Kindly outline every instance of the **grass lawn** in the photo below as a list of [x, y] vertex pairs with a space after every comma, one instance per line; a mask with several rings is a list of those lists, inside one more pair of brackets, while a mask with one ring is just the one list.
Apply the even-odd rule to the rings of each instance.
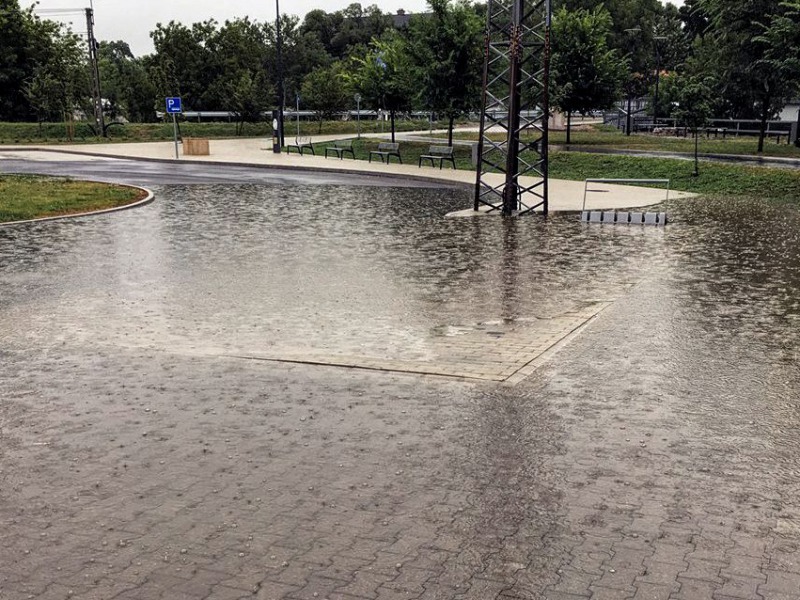
[[117, 207], [132, 203], [143, 198], [144, 194], [141, 190], [124, 186], [67, 180], [63, 178], [20, 175], [10, 175], [0, 174], [0, 222], [6, 222], [73, 214]]
[[[0, 145], [39, 144], [90, 143], [164, 141], [173, 139], [173, 125], [170, 121], [159, 123], [131, 123], [120, 126], [113, 126], [108, 129], [108, 139], [101, 139], [93, 136], [85, 124], [75, 123], [75, 138], [71, 141], [67, 139], [65, 125], [61, 123], [45, 123], [41, 125], [34, 123], [0, 123]], [[208, 122], [200, 123], [183, 120], [179, 122], [180, 134], [186, 137], [225, 138], [236, 138], [236, 124], [225, 122]], [[313, 121], [300, 121], [300, 136], [324, 134], [356, 133], [359, 126], [358, 121]], [[265, 122], [245, 124], [242, 135], [249, 137], [272, 137], [272, 126]], [[363, 119], [360, 123], [362, 133], [378, 133], [391, 131], [389, 123]], [[396, 131], [427, 130], [429, 126], [428, 120], [418, 121], [397, 119], [396, 124]], [[296, 122], [285, 121], [285, 141], [293, 140], [297, 133]], [[444, 122], [434, 122], [434, 128], [447, 126]]]
[[[671, 137], [640, 133], [628, 136], [612, 127], [601, 125], [593, 125], [581, 130], [572, 130], [571, 143], [573, 147], [588, 147], [602, 149], [617, 149], [647, 151], [661, 151], [694, 154], [694, 138]], [[757, 155], [757, 136], [744, 136], [736, 138], [729, 137], [725, 139], [701, 136], [698, 149], [702, 153], [744, 155]], [[765, 142], [764, 156], [800, 158], [800, 148], [786, 143], [785, 137], [780, 145], [772, 138], [768, 138]], [[563, 146], [566, 142], [566, 132], [553, 130], [550, 134], [550, 144]], [[455, 137], [466, 140], [478, 140], [477, 132], [456, 132]]]
[[[693, 162], [685, 160], [589, 153], [552, 151], [550, 155], [550, 175], [554, 178], [582, 181], [587, 178], [627, 178], [670, 179], [672, 189], [706, 195], [711, 194], [768, 198], [800, 204], [800, 170], [784, 169], [704, 162], [700, 162], [700, 177], [692, 177]], [[399, 143], [404, 164], [417, 165], [419, 156], [428, 152], [430, 144], [404, 141]], [[377, 149], [378, 139], [354, 140], [355, 155], [358, 160], [367, 160], [369, 150]], [[470, 147], [456, 146], [454, 150], [458, 169], [473, 170]], [[327, 143], [315, 144], [316, 155], [323, 156]], [[339, 160], [332, 157], [328, 160]]]

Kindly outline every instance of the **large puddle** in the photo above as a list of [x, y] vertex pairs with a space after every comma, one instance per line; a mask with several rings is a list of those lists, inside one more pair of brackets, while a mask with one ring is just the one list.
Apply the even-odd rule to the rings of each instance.
[[468, 192], [448, 190], [319, 186], [205, 186], [166, 186], [157, 190], [157, 202], [147, 207], [106, 216], [0, 229], [0, 339], [5, 350], [38, 348], [58, 352], [71, 345], [144, 347], [178, 353], [280, 359], [505, 379], [639, 285], [657, 286], [659, 300], [647, 311], [654, 324], [679, 320], [687, 337], [707, 334], [700, 351], [706, 359], [728, 360], [742, 353], [750, 369], [755, 355], [797, 369], [800, 322], [800, 218], [794, 208], [755, 201], [690, 200], [671, 204], [672, 224], [665, 228], [592, 226], [579, 223], [574, 215], [508, 220], [497, 218], [447, 219], [442, 215], [470, 204]]

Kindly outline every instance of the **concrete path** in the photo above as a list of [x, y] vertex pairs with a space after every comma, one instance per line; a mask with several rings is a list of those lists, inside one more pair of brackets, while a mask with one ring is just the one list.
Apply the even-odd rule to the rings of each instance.
[[[418, 178], [468, 186], [474, 186], [475, 174], [471, 171], [439, 169], [414, 165], [386, 165], [379, 163], [346, 159], [342, 160], [298, 154], [274, 154], [271, 149], [271, 141], [266, 139], [249, 138], [244, 139], [210, 140], [210, 156], [180, 157], [181, 162], [209, 163], [271, 167], [277, 169], [285, 169], [340, 172], [378, 175], [401, 179]], [[48, 147], [35, 148], [38, 152], [81, 154], [92, 156], [174, 161], [175, 151], [173, 142], [150, 142], [144, 143], [61, 146], [56, 149]], [[667, 197], [664, 189], [620, 185], [592, 184], [586, 208], [595, 209], [620, 209], [645, 207], [663, 202]], [[583, 205], [584, 183], [580, 181], [550, 180], [550, 208], [551, 212], [580, 211]], [[693, 195], [685, 192], [671, 192], [670, 198], [685, 198]], [[316, 142], [328, 141], [342, 136], [319, 136], [312, 139]], [[14, 148], [0, 147], [0, 152], [13, 152]], [[602, 177], [597, 173], [587, 173], [587, 177]], [[534, 179], [523, 178], [523, 183], [530, 184]]]

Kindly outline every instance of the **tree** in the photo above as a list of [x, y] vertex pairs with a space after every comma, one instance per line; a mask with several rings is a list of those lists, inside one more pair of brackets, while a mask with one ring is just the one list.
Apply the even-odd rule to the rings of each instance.
[[342, 58], [348, 55], [357, 47], [370, 45], [372, 39], [380, 39], [392, 26], [391, 16], [382, 13], [380, 9], [374, 4], [364, 8], [358, 3], [351, 3], [348, 7], [337, 13], [335, 20], [338, 24], [338, 29], [331, 39], [329, 51], [334, 58]]
[[[601, 4], [611, 15], [611, 27], [609, 47], [619, 51], [621, 55], [628, 58], [633, 73], [646, 73], [653, 63], [656, 23], [659, 16], [665, 13], [665, 8], [659, 0], [607, 0]], [[554, 10], [564, 7], [572, 11], [580, 9], [593, 10], [600, 4], [597, 0], [554, 0]], [[638, 31], [638, 35], [631, 35], [631, 31]]]
[[676, 91], [676, 107], [673, 113], [677, 121], [690, 129], [694, 135], [694, 176], [699, 176], [698, 145], [700, 128], [706, 125], [713, 112], [714, 82], [710, 79], [697, 76], [683, 76], [676, 78], [674, 84]]
[[19, 121], [34, 118], [40, 122], [52, 118], [61, 118], [65, 110], [74, 108], [84, 95], [88, 95], [88, 80], [86, 66], [86, 54], [80, 38], [61, 24], [38, 18], [33, 12], [33, 8], [20, 9], [18, 0], [0, 0], [0, 120]]
[[263, 73], [259, 73], [254, 76], [245, 70], [239, 76], [238, 81], [230, 88], [228, 102], [229, 107], [236, 116], [237, 120], [236, 135], [242, 135], [245, 123], [255, 123], [261, 120], [263, 112], [269, 107], [274, 96], [274, 92]]
[[758, 153], [763, 152], [767, 123], [786, 103], [797, 90], [797, 79], [786, 77], [787, 62], [780, 58], [781, 54], [790, 56], [796, 49], [791, 50], [781, 44], [783, 23], [798, 19], [789, 2], [780, 3], [773, 0], [704, 0], [702, 5], [709, 14], [714, 28], [713, 37], [720, 73], [721, 94], [732, 109], [732, 116], [745, 118], [754, 117], [759, 121]]
[[703, 37], [709, 29], [710, 25], [710, 19], [702, 5], [702, 0], [684, 0], [683, 4], [679, 9], [679, 17], [683, 23], [683, 28], [690, 42], [699, 37]]
[[204, 104], [203, 96], [213, 82], [216, 72], [208, 66], [214, 64], [214, 57], [208, 47], [211, 37], [216, 33], [217, 25], [215, 21], [211, 20], [201, 23], [195, 23], [190, 27], [172, 21], [165, 26], [159, 23], [150, 35], [155, 48], [154, 62], [164, 74], [166, 89], [160, 91], [169, 96], [181, 96], [186, 110], [201, 110], [209, 108]]
[[[787, 12], [773, 16], [764, 34], [756, 40], [765, 46], [764, 57], [760, 62], [767, 71], [773, 72], [787, 83], [784, 93], [785, 98], [800, 91], [800, 0], [793, 0], [782, 3]], [[794, 142], [800, 148], [800, 135]], [[800, 113], [797, 120], [800, 128]]]
[[558, 10], [553, 20], [552, 36], [553, 40], [552, 81], [554, 103], [567, 117], [567, 144], [571, 143], [571, 119], [574, 112], [585, 113], [593, 109], [610, 108], [619, 97], [627, 71], [627, 63], [619, 57], [617, 52], [608, 47], [608, 38], [610, 34], [611, 17], [607, 11], [601, 7], [590, 11], [581, 8], [571, 12], [565, 8]]
[[326, 119], [332, 119], [336, 113], [344, 109], [347, 105], [351, 98], [349, 86], [343, 75], [343, 68], [341, 63], [335, 63], [329, 67], [319, 67], [310, 73], [304, 78], [301, 90], [302, 100], [307, 107], [314, 111], [319, 123], [319, 133], [321, 133], [322, 121]]
[[32, 69], [31, 75], [26, 79], [23, 89], [35, 112], [39, 122], [50, 119], [61, 120], [66, 112], [74, 109], [89, 97], [89, 81], [86, 66], [86, 53], [83, 41], [63, 25], [55, 22], [33, 18], [30, 23], [32, 49], [29, 54], [29, 65]]
[[422, 83], [418, 97], [426, 107], [443, 113], [448, 119], [448, 144], [452, 145], [454, 119], [479, 105], [483, 58], [482, 47], [483, 23], [467, 0], [428, 0], [432, 15], [412, 15], [408, 28], [408, 50], [416, 72]]
[[98, 57], [103, 96], [106, 102], [112, 118], [120, 114], [135, 122], [149, 122], [155, 119], [154, 102], [156, 95], [156, 88], [151, 80], [144, 60], [135, 57], [125, 41], [100, 41]]
[[292, 96], [300, 91], [304, 77], [315, 69], [330, 65], [332, 60], [319, 39], [311, 33], [304, 33], [299, 26], [296, 18], [292, 18], [282, 23], [282, 29], [284, 48], [284, 69], [285, 87], [287, 94]]
[[0, 0], [0, 120], [8, 121], [21, 120], [28, 116], [30, 112], [23, 90], [23, 82], [32, 75], [32, 70], [29, 65], [26, 49], [30, 48], [30, 23], [33, 18], [32, 7], [24, 11], [20, 9], [18, 0]]
[[373, 40], [370, 46], [359, 55], [352, 56], [345, 75], [346, 79], [362, 97], [366, 105], [371, 106], [377, 110], [388, 110], [391, 118], [391, 140], [395, 142], [395, 112], [410, 108], [416, 85], [413, 74], [413, 69], [405, 48], [405, 40], [393, 31], [382, 40]]

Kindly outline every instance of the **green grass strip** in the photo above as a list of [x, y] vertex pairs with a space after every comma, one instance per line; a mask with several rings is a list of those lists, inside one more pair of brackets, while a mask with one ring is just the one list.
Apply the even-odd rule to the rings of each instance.
[[119, 207], [132, 203], [143, 198], [143, 192], [138, 189], [123, 186], [89, 182], [75, 181], [63, 178], [21, 175], [8, 175], [0, 174], [0, 222], [6, 222], [75, 214]]

